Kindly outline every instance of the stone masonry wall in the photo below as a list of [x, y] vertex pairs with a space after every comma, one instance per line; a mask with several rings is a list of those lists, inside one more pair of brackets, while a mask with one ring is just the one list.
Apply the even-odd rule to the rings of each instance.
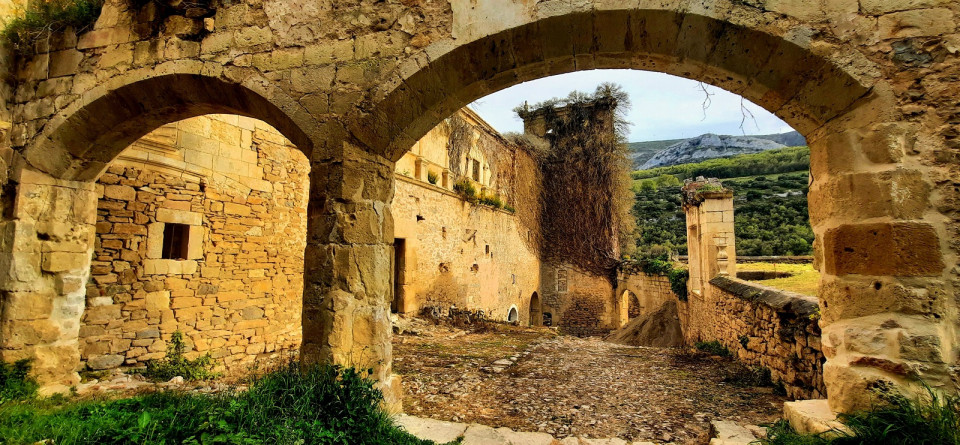
[[[227, 116], [198, 117], [161, 128], [131, 147], [98, 180], [97, 232], [86, 306], [80, 330], [81, 358], [92, 369], [138, 364], [163, 356], [171, 333], [182, 330], [191, 355], [210, 353], [229, 369], [238, 369], [261, 355], [295, 350], [300, 345], [307, 176], [309, 169], [304, 157], [273, 130]], [[189, 245], [186, 260], [160, 259], [164, 224], [179, 223], [189, 225]]]
[[[618, 284], [617, 295], [619, 308], [618, 312], [620, 326], [637, 317], [656, 311], [661, 305], [670, 300], [676, 300], [677, 296], [673, 293], [668, 277], [660, 275], [651, 275], [644, 273], [638, 273], [627, 275], [621, 275]], [[627, 291], [632, 292], [636, 297], [636, 307], [630, 300], [630, 296]]]
[[[609, 279], [583, 271], [570, 264], [542, 263], [541, 281], [543, 313], [552, 313], [552, 324], [559, 327], [562, 332], [572, 335], [583, 336], [602, 335], [618, 327], [615, 320], [616, 306], [613, 299], [614, 291]], [[565, 291], [557, 276], [565, 272], [567, 276]]]
[[707, 305], [688, 304], [683, 307], [689, 313], [680, 320], [696, 318], [707, 321], [710, 326], [709, 330], [701, 330], [690, 326], [688, 321], [684, 327], [685, 336], [691, 341], [718, 341], [728, 348], [740, 361], [750, 366], [760, 366], [770, 370], [773, 381], [783, 383], [788, 396], [795, 399], [822, 398], [826, 396], [823, 374], [824, 357], [821, 346], [821, 334], [819, 326], [819, 308], [815, 298], [771, 288], [754, 283], [727, 277], [719, 276], [709, 281], [711, 300]]
[[416, 312], [426, 306], [437, 305], [445, 308], [455, 304], [458, 308], [484, 309], [491, 318], [506, 320], [510, 307], [517, 306], [521, 323], [528, 323], [530, 298], [539, 288], [539, 259], [535, 251], [529, 248], [522, 239], [527, 231], [512, 213], [466, 202], [460, 196], [442, 188], [401, 175], [397, 175], [393, 212], [396, 238], [404, 240], [406, 255], [403, 289], [405, 303], [402, 312]]

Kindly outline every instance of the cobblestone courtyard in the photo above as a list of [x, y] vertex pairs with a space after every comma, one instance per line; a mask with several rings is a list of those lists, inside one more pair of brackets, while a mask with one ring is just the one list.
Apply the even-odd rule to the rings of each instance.
[[405, 412], [412, 415], [444, 420], [549, 433], [559, 438], [574, 435], [681, 443], [706, 443], [709, 439], [709, 421], [721, 419], [756, 425], [776, 420], [780, 415], [784, 398], [774, 395], [772, 388], [740, 386], [723, 381], [730, 379], [731, 360], [681, 350], [622, 346], [597, 339], [560, 336], [547, 329], [520, 328], [498, 325], [488, 332], [473, 333], [450, 327], [419, 325], [417, 335], [406, 334], [394, 336], [395, 368], [403, 377]]

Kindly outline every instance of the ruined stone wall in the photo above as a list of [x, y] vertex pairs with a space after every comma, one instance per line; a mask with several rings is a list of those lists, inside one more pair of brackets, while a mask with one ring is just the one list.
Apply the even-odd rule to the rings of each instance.
[[[169, 335], [182, 330], [191, 355], [209, 353], [230, 369], [240, 369], [258, 356], [296, 350], [300, 343], [307, 176], [309, 169], [304, 156], [273, 129], [251, 119], [219, 115], [194, 118], [163, 127], [132, 145], [99, 179], [96, 241], [80, 334], [82, 360], [93, 369], [142, 364], [146, 360], [163, 357]], [[179, 223], [189, 227], [186, 259], [163, 259], [164, 226]]]
[[404, 302], [402, 312], [416, 312], [426, 306], [440, 306], [445, 308], [455, 304], [458, 308], [483, 309], [491, 318], [506, 320], [510, 306], [515, 305], [518, 309], [521, 323], [528, 323], [530, 297], [539, 289], [539, 259], [536, 252], [526, 246], [522, 239], [527, 232], [514, 215], [506, 211], [468, 203], [458, 195], [439, 187], [398, 175], [396, 183], [396, 193], [392, 209], [395, 227], [395, 237], [403, 240], [406, 259], [402, 285]]
[[[541, 283], [543, 312], [552, 314], [552, 324], [559, 327], [561, 332], [572, 335], [583, 336], [601, 335], [619, 327], [616, 315], [617, 306], [614, 301], [614, 290], [609, 278], [596, 275], [590, 272], [584, 271], [569, 263], [545, 263], [541, 267]], [[562, 279], [565, 273], [566, 279]]]
[[[659, 275], [653, 275], [640, 272], [633, 274], [620, 276], [617, 289], [619, 323], [620, 327], [631, 319], [656, 311], [665, 302], [678, 299], [671, 289], [671, 284], [667, 276]], [[631, 303], [628, 291], [636, 295], [636, 307]]]
[[680, 317], [685, 336], [690, 344], [696, 341], [718, 341], [728, 348], [740, 361], [750, 366], [759, 366], [770, 370], [772, 380], [783, 384], [789, 397], [796, 399], [826, 397], [826, 391], [823, 378], [824, 356], [822, 352], [819, 323], [819, 308], [815, 298], [780, 290], [733, 278], [717, 277], [710, 281], [709, 300], [692, 299], [680, 309], [687, 313]]

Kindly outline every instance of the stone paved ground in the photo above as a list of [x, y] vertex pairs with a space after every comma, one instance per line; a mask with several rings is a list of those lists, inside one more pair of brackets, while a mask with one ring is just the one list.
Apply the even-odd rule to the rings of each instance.
[[[418, 324], [419, 335], [402, 334], [394, 337], [395, 371], [403, 375], [405, 396], [404, 409], [406, 414], [442, 420], [511, 428], [516, 431], [543, 432], [558, 438], [574, 436], [684, 443], [708, 443], [710, 420], [729, 420], [744, 424], [761, 424], [773, 421], [780, 417], [784, 399], [773, 394], [771, 388], [739, 387], [722, 382], [732, 366], [729, 360], [670, 349], [628, 347], [604, 342], [598, 339], [558, 336], [548, 329], [517, 328], [497, 325], [492, 332], [472, 333], [449, 327]], [[517, 356], [515, 363], [498, 372], [491, 372], [493, 362]]]

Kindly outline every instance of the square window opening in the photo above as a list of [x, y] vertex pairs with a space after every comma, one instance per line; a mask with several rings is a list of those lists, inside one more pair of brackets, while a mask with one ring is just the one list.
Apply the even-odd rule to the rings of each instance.
[[166, 223], [164, 226], [161, 257], [162, 259], [183, 260], [187, 260], [189, 240], [190, 226], [186, 224], [170, 223]]

